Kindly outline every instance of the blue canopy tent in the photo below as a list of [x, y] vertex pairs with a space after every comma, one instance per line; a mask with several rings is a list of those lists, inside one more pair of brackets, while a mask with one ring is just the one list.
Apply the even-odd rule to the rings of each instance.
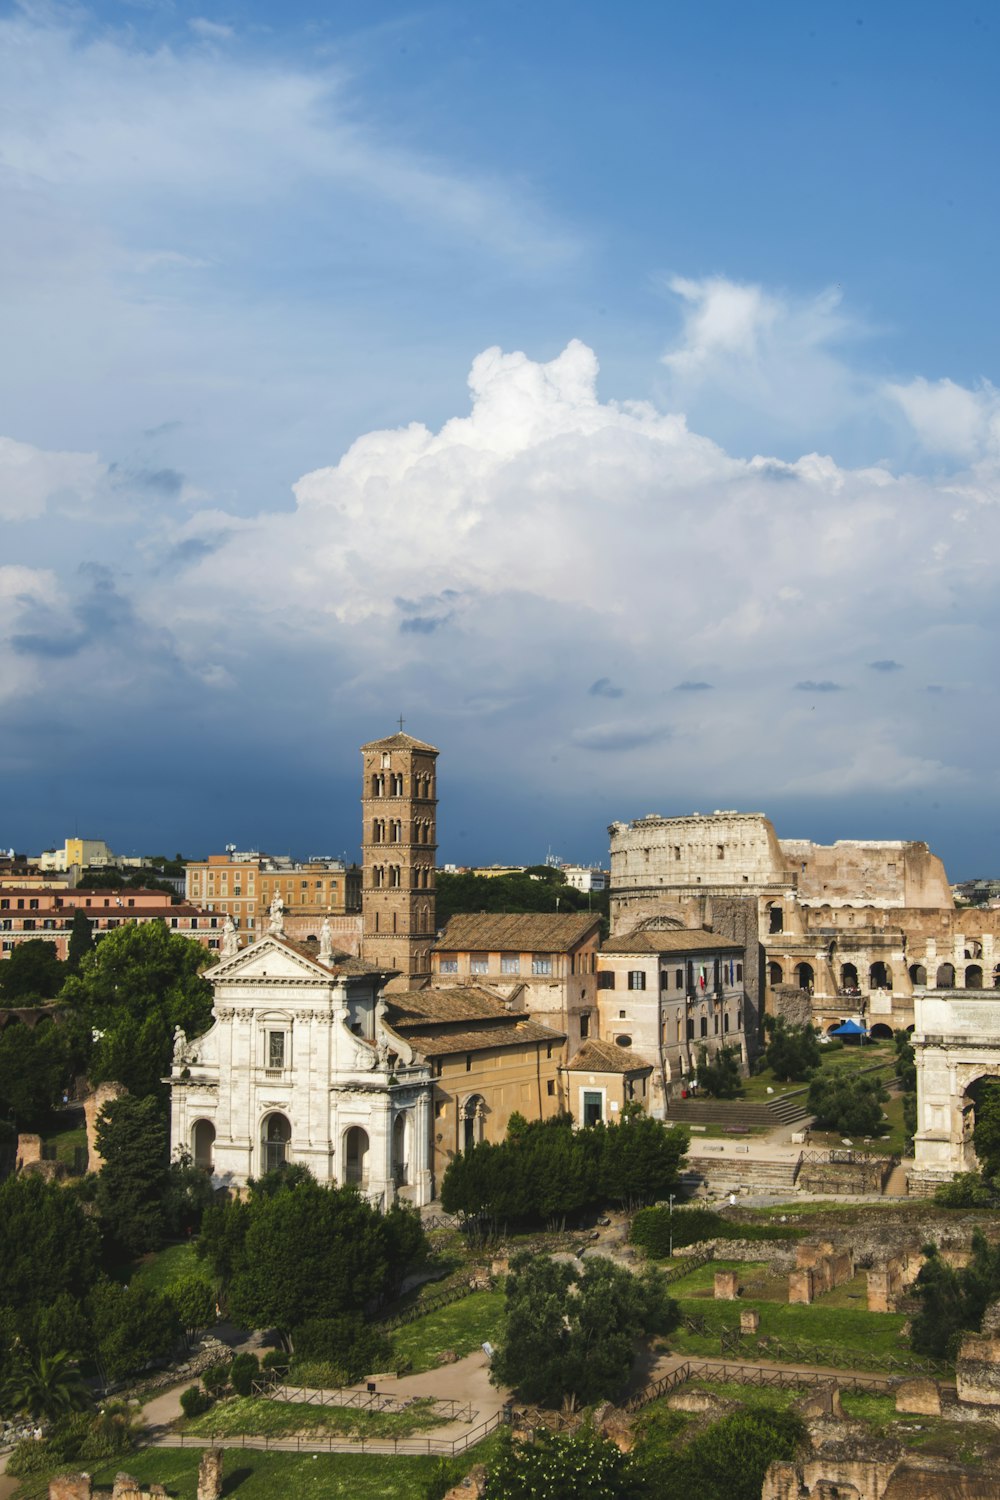
[[866, 1027], [852, 1020], [848, 1020], [832, 1030], [828, 1034], [832, 1036], [838, 1036], [863, 1042], [868, 1035]]

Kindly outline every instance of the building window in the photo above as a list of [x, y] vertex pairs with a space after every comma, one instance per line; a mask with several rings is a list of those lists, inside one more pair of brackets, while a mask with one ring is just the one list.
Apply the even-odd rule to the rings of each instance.
[[615, 1039], [616, 1045], [622, 1048], [630, 1048], [632, 1044], [632, 1038], [628, 1035], [618, 1035]]
[[440, 959], [439, 972], [443, 974], [458, 974], [458, 961], [457, 957], [449, 957]]
[[603, 1096], [601, 1092], [584, 1091], [583, 1098], [583, 1126], [592, 1126], [601, 1122], [603, 1115]]
[[644, 990], [646, 987], [646, 975], [644, 971], [640, 970], [638, 971], [629, 971], [628, 976], [628, 990]]
[[548, 1079], [546, 1087], [547, 1095], [550, 1097], [554, 1096], [555, 1092], [555, 1085], [554, 1080]]
[[472, 1070], [472, 1054], [466, 1054], [465, 1065], [467, 1073]]
[[627, 1014], [625, 1010], [619, 1010], [619, 1019], [625, 1019]]
[[616, 975], [614, 971], [610, 970], [605, 970], [598, 973], [598, 990], [605, 990], [614, 989], [616, 985]]
[[552, 958], [548, 955], [536, 955], [532, 955], [532, 974], [536, 976], [548, 976], [552, 974]]
[[684, 977], [683, 970], [678, 968], [675, 972], [675, 987], [679, 989], [683, 989]]
[[660, 987], [661, 991], [666, 991], [669, 987], [669, 973], [665, 969], [660, 972]]
[[739, 961], [736, 965], [736, 981], [742, 981], [743, 977], [743, 964]]
[[702, 1038], [707, 1037], [707, 1017], [703, 1016], [700, 1019], [700, 1035]]
[[520, 971], [520, 955], [501, 955], [501, 973], [508, 974], [519, 975]]
[[268, 1069], [284, 1070], [285, 1062], [285, 1033], [281, 1031], [268, 1031]]
[[580, 1015], [580, 1035], [582, 1041], [589, 1037], [590, 1025], [590, 1014], [585, 1012]]
[[489, 971], [489, 955], [482, 953], [473, 953], [470, 958], [470, 972], [473, 974], [487, 974]]
[[441, 1119], [446, 1118], [447, 1114], [447, 1107], [445, 1103], [441, 1102], [437, 1102], [435, 1108], [436, 1118]]

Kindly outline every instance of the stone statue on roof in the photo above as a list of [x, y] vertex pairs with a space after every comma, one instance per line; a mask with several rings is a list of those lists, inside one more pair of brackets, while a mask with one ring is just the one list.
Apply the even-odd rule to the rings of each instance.
[[234, 956], [238, 950], [238, 939], [236, 926], [231, 914], [227, 914], [223, 927], [223, 935], [221, 951], [223, 957]]
[[270, 919], [268, 931], [272, 934], [280, 936], [284, 935], [284, 915], [285, 907], [280, 892], [276, 890], [269, 909]]
[[332, 933], [332, 927], [329, 916], [325, 917], [320, 930], [320, 936], [319, 957], [321, 961], [329, 962], [333, 956]]

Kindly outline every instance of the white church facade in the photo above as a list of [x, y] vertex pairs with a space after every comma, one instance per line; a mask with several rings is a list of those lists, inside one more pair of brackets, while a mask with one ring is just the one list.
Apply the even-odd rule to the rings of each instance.
[[272, 908], [270, 930], [249, 946], [237, 951], [235, 932], [227, 933], [222, 960], [204, 975], [214, 988], [213, 1027], [192, 1042], [177, 1033], [171, 1077], [171, 1154], [186, 1152], [211, 1175], [215, 1186], [241, 1188], [251, 1178], [293, 1162], [305, 1165], [320, 1183], [354, 1184], [374, 1202], [387, 1208], [397, 1195], [420, 1206], [433, 1196], [431, 1161], [432, 1080], [430, 1067], [386, 1022], [382, 991], [393, 972], [333, 951], [327, 922], [317, 944], [300, 944], [285, 937], [280, 896]]

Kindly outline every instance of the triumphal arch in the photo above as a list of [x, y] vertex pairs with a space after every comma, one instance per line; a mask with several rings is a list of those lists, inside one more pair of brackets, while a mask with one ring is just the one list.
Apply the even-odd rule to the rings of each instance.
[[914, 1167], [910, 1175], [911, 1191], [928, 1192], [958, 1172], [975, 1170], [978, 1165], [973, 1143], [977, 1089], [983, 1080], [1000, 1077], [1000, 996], [996, 991], [929, 989], [914, 994], [915, 1026], [912, 1038], [917, 1066], [917, 1129], [914, 1139]]

